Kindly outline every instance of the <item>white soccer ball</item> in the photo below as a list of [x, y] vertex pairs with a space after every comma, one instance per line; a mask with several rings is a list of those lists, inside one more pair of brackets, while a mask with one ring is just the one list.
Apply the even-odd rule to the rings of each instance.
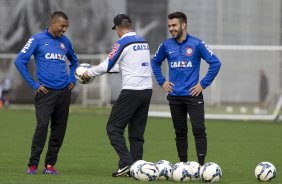
[[191, 166], [186, 162], [178, 162], [180, 163], [176, 163], [173, 167], [172, 177], [174, 181], [181, 182], [187, 182], [191, 180], [192, 180], [193, 170]]
[[201, 166], [198, 162], [192, 161], [186, 162], [189, 163], [187, 164], [191, 166], [193, 172], [192, 173], [192, 180], [197, 180], [201, 179], [200, 176], [200, 170]]
[[147, 162], [144, 160], [139, 160], [135, 162], [134, 162], [130, 168], [130, 175], [135, 179], [139, 180], [138, 178], [140, 170], [141, 165]]
[[276, 169], [274, 165], [272, 163], [268, 162], [262, 162], [258, 164], [255, 169], [255, 177], [260, 181], [268, 181], [276, 177]]
[[161, 180], [168, 180], [172, 178], [172, 168], [173, 166], [169, 161], [165, 160], [161, 160], [155, 163], [159, 171], [159, 175], [158, 179]]
[[136, 176], [135, 174], [136, 179], [143, 181], [154, 181], [158, 179], [159, 173], [158, 169], [154, 163], [150, 162], [146, 162], [146, 163], [141, 164], [139, 170], [136, 174]]
[[211, 162], [207, 162], [209, 163], [205, 163], [201, 168], [200, 171], [200, 175], [203, 181], [207, 182], [211, 182], [213, 183], [217, 182], [221, 179], [222, 175], [222, 171], [220, 167], [215, 163]]
[[81, 64], [76, 68], [75, 73], [75, 77], [79, 83], [83, 84], [87, 84], [92, 82], [93, 81], [95, 77], [91, 77], [90, 79], [86, 81], [87, 80], [82, 80], [81, 76], [82, 78], [82, 76], [88, 69], [93, 67], [93, 66], [87, 63], [83, 63]]

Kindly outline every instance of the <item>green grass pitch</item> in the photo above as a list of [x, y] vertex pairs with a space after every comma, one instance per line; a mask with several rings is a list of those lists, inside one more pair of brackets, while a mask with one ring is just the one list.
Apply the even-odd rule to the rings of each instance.
[[[0, 110], [0, 184], [50, 184], [107, 184], [111, 183], [120, 184], [143, 183], [128, 177], [121, 177], [115, 178], [111, 177], [111, 173], [117, 168], [117, 156], [110, 144], [105, 129], [109, 110], [98, 110], [93, 109], [87, 110], [72, 110], [69, 117], [69, 122], [64, 142], [60, 152], [56, 167], [60, 174], [58, 175], [45, 175], [39, 174], [32, 176], [25, 174], [27, 167], [27, 162], [29, 157], [31, 141], [35, 126], [35, 118], [33, 110], [22, 110], [4, 109]], [[246, 184], [261, 183], [254, 178], [254, 170], [257, 164], [262, 161], [267, 161], [271, 162], [276, 166], [277, 172], [277, 177], [269, 183], [282, 183], [282, 123], [265, 122], [223, 121], [206, 121], [208, 140], [208, 154], [205, 161], [211, 161], [219, 164], [223, 172], [223, 176], [219, 183], [226, 184]], [[178, 162], [174, 138], [174, 133], [171, 120], [166, 118], [149, 118], [145, 134], [144, 159], [153, 162], [164, 159], [174, 163]], [[191, 131], [191, 126], [189, 122], [189, 160], [196, 160], [194, 140]], [[43, 166], [46, 149], [44, 149], [39, 167], [40, 172]], [[154, 183], [164, 183], [171, 184], [177, 182], [171, 181], [155, 181]], [[193, 182], [192, 183], [204, 183], [200, 181]]]

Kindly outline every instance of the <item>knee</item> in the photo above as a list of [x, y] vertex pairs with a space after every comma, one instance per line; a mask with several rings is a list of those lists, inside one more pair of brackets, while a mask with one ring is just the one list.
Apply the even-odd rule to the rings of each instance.
[[187, 129], [177, 129], [179, 130], [175, 130], [176, 138], [177, 141], [186, 141], [187, 139]]
[[202, 129], [197, 129], [193, 130], [193, 134], [195, 138], [201, 138], [206, 137], [206, 133], [204, 128], [200, 128]]
[[113, 135], [114, 135], [115, 131], [113, 127], [109, 126], [106, 127], [107, 134], [110, 138], [112, 134]]
[[37, 131], [48, 130], [49, 124], [49, 122], [39, 122], [41, 123], [38, 122], [36, 126], [36, 129]]
[[186, 136], [188, 131], [187, 132], [187, 128], [182, 128], [184, 129], [175, 129], [175, 132], [176, 136], [181, 136], [179, 137]]
[[107, 128], [106, 126], [107, 134], [110, 138], [113, 137], [121, 135], [123, 135], [124, 131], [123, 129], [118, 128], [114, 126], [107, 126]]

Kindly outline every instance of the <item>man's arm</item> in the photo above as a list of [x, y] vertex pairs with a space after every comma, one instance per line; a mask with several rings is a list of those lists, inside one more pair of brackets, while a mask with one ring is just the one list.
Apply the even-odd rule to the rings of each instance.
[[199, 50], [202, 58], [209, 64], [209, 68], [207, 73], [204, 77], [200, 82], [200, 84], [202, 87], [204, 89], [211, 84], [218, 73], [221, 67], [221, 63], [219, 59], [217, 57], [207, 45], [202, 41], [199, 45]]
[[78, 60], [76, 55], [73, 49], [71, 42], [68, 39], [67, 51], [68, 49], [67, 57], [70, 62], [69, 69], [70, 67], [70, 73], [69, 75], [71, 80], [71, 84], [69, 85], [69, 89], [73, 89], [75, 84], [76, 84], [76, 79], [74, 74], [75, 72], [76, 67], [77, 69], [78, 64]]
[[122, 58], [123, 53], [124, 49], [121, 47], [119, 43], [115, 43], [112, 48], [111, 51], [106, 59], [98, 65], [93, 67], [89, 69], [83, 74], [82, 79], [88, 80], [87, 79], [93, 76], [97, 76], [102, 75], [105, 73], [110, 72], [108, 73], [118, 72], [120, 71], [119, 66], [120, 59]]
[[165, 48], [163, 44], [161, 44], [158, 49], [154, 57], [152, 58], [151, 63], [152, 69], [155, 77], [157, 81], [160, 86], [164, 86], [163, 85], [166, 80], [162, 73], [162, 71], [161, 66], [163, 61], [165, 60], [166, 56]]
[[86, 71], [84, 76], [88, 75], [87, 76], [89, 77], [94, 76], [104, 75], [103, 74], [108, 72], [112, 73], [119, 72], [119, 61], [118, 63], [116, 62], [114, 66], [113, 64], [113, 67], [108, 71], [109, 60], [108, 56], [105, 60], [98, 65], [96, 66], [92, 66], [94, 67], [90, 68]]
[[33, 37], [28, 40], [28, 41], [17, 56], [14, 62], [18, 70], [21, 74], [22, 76], [33, 89], [36, 90], [40, 87], [40, 84], [33, 79], [28, 70], [28, 64], [32, 55], [36, 49], [38, 44], [38, 42], [36, 38]]

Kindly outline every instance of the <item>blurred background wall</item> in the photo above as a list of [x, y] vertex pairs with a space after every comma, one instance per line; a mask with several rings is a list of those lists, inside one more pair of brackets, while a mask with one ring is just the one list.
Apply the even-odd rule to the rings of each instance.
[[[133, 19], [135, 31], [149, 42], [153, 55], [161, 42], [170, 36], [167, 27], [167, 14], [176, 11], [183, 11], [188, 17], [188, 32], [202, 39], [210, 46], [217, 45], [257, 45], [280, 46], [282, 41], [282, 5], [281, 0], [236, 0], [214, 0], [210, 1], [200, 0], [105, 0], [6, 0], [0, 0], [0, 81], [8, 76], [12, 79], [13, 87], [11, 98], [14, 103], [33, 103], [32, 91], [22, 79], [13, 64], [13, 58], [5, 58], [3, 54], [14, 54], [19, 52], [31, 35], [41, 31], [48, 26], [50, 14], [56, 10], [62, 10], [68, 14], [70, 21], [70, 26], [66, 35], [71, 39], [75, 50], [77, 54], [99, 54], [108, 53], [112, 45], [118, 38], [115, 32], [111, 30], [113, 17], [119, 13], [127, 13]], [[222, 61], [222, 68], [216, 80], [212, 86], [205, 90], [205, 97], [207, 102], [214, 103], [256, 103], [258, 99], [259, 70], [263, 69], [269, 78], [270, 92], [273, 96], [281, 92], [282, 80], [282, 71], [281, 50], [221, 50], [214, 49], [214, 51]], [[108, 75], [108, 82], [111, 87], [110, 100], [114, 101], [119, 93], [120, 87], [120, 75]], [[165, 95], [155, 81], [152, 103], [166, 103]], [[202, 76], [208, 68], [203, 60]], [[29, 69], [34, 72], [34, 66], [32, 61]], [[81, 60], [92, 63], [101, 61]]]

